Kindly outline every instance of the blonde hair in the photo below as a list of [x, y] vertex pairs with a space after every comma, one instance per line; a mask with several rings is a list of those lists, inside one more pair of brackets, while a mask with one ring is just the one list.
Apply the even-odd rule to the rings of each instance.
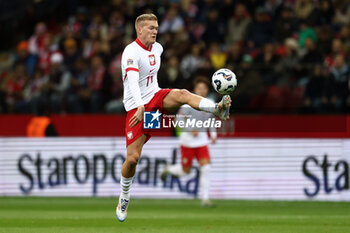
[[135, 21], [135, 28], [137, 31], [137, 25], [141, 22], [149, 20], [153, 20], [156, 21], [158, 20], [156, 15], [152, 14], [154, 13], [150, 13], [148, 14], [143, 14], [137, 17]]

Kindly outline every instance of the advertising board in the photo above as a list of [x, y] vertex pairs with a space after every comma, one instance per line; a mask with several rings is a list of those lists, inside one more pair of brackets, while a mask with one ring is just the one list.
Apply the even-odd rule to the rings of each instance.
[[[214, 145], [209, 145], [212, 163], [210, 196], [215, 199], [259, 199], [282, 200], [343, 200], [350, 201], [349, 182], [350, 139], [250, 139], [226, 138], [220, 140]], [[121, 166], [126, 157], [125, 138], [121, 137], [95, 137], [75, 138], [51, 138], [39, 139], [17, 138], [0, 138], [0, 195], [5, 196], [118, 196]], [[196, 198], [199, 194], [199, 185], [198, 178], [199, 174], [198, 163], [194, 162], [194, 167], [189, 175], [180, 179], [169, 176], [164, 184], [159, 177], [166, 163], [180, 163], [180, 158], [178, 139], [171, 137], [153, 137], [144, 147], [132, 188], [132, 196], [143, 198]]]

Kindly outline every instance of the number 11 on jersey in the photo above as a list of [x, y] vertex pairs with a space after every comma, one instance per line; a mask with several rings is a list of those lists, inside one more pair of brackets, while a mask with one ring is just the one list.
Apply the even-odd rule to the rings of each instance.
[[153, 76], [147, 76], [147, 82], [146, 87], [148, 87], [150, 83], [153, 83]]

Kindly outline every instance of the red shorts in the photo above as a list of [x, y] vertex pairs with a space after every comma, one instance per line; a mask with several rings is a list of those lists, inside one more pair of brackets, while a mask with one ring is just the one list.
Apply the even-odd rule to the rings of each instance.
[[210, 160], [209, 149], [208, 151], [208, 146], [205, 146], [193, 148], [182, 146], [181, 147], [181, 156], [182, 166], [185, 167], [192, 167], [192, 163], [194, 156], [198, 161], [202, 159], [206, 159]]
[[[129, 121], [133, 115], [134, 115], [137, 110], [137, 108], [130, 110], [127, 112], [126, 123], [126, 146], [130, 145], [133, 142], [143, 134], [145, 134], [147, 138], [146, 139], [145, 143], [149, 140], [152, 134], [152, 131], [148, 129], [144, 129], [143, 126], [143, 120], [131, 129], [129, 125]], [[159, 109], [163, 114], [163, 100], [165, 97], [172, 89], [160, 89], [154, 96], [150, 101], [149, 103], [145, 105], [145, 111], [155, 111]]]

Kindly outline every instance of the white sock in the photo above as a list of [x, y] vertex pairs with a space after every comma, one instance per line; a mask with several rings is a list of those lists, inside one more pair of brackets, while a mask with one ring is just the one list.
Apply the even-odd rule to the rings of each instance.
[[186, 175], [188, 174], [184, 172], [181, 164], [177, 164], [169, 166], [168, 170], [168, 174], [169, 173], [175, 176], [181, 177]]
[[210, 183], [210, 164], [206, 164], [206, 165], [200, 167], [200, 181], [201, 199], [203, 200], [207, 200], [209, 199]]
[[208, 113], [213, 113], [215, 112], [215, 108], [216, 104], [212, 101], [206, 98], [202, 98], [199, 104], [199, 108], [201, 111], [210, 112]]
[[127, 178], [126, 178], [122, 176], [121, 177], [120, 181], [121, 189], [121, 195], [123, 198], [127, 198], [128, 199], [130, 195], [129, 193], [130, 191], [130, 187], [132, 183], [133, 179], [133, 177]]

